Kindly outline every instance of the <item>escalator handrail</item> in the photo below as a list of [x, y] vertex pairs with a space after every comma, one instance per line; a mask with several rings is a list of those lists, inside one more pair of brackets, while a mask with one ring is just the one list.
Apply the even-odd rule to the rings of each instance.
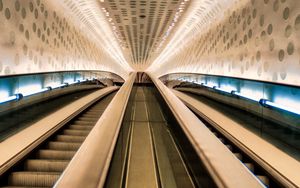
[[0, 143], [0, 149], [1, 153], [0, 158], [0, 176], [4, 173], [19, 161], [29, 154], [33, 150], [51, 136], [55, 132], [93, 103], [108, 94], [118, 89], [119, 87], [114, 86], [108, 87], [92, 93], [76, 101], [61, 108], [29, 126], [23, 130], [8, 138]]
[[99, 120], [85, 140], [57, 182], [54, 187], [61, 188], [69, 187], [76, 188], [89, 187], [93, 188], [98, 187], [103, 187], [105, 182], [118, 135], [122, 122], [125, 111], [129, 98], [136, 74], [134, 72], [125, 82], [106, 109]]
[[236, 144], [244, 152], [253, 159], [271, 175], [275, 179], [280, 182], [282, 187], [300, 187], [300, 180], [299, 176], [296, 172], [300, 171], [300, 165], [298, 161], [285, 153], [270, 143], [254, 133], [246, 129], [242, 124], [238, 122], [233, 120], [220, 112], [185, 94], [179, 91], [173, 90], [174, 93], [188, 106], [192, 109], [200, 116], [211, 124], [219, 130], [221, 130], [223, 135], [227, 137], [232, 142]]
[[182, 128], [198, 154], [198, 155], [203, 162], [218, 187], [225, 187], [229, 188], [242, 187], [264, 187], [264, 185], [255, 178], [245, 166], [224, 146], [194, 114], [176, 97], [174, 93], [169, 89], [158, 79], [150, 74], [152, 80], [156, 86], [174, 115], [176, 119]]

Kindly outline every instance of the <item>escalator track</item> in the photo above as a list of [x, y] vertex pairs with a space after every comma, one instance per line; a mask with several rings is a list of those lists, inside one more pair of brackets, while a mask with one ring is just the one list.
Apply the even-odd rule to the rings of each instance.
[[[225, 131], [209, 117], [206, 116], [205, 113], [197, 113], [194, 108], [189, 108], [219, 140], [223, 143], [248, 170], [266, 187], [274, 188], [281, 187], [287, 187], [285, 183], [272, 173], [269, 169], [269, 167], [260, 162], [255, 159], [253, 154], [251, 155], [248, 151], [243, 148], [239, 142], [233, 139], [227, 134], [225, 134]], [[236, 114], [234, 110], [226, 109], [229, 111], [226, 113], [227, 117], [230, 113], [236, 116], [241, 116], [238, 118], [246, 118], [242, 113]], [[195, 94], [187, 93], [190, 96], [202, 102], [201, 97]], [[212, 102], [217, 103], [211, 100], [207, 99], [206, 98], [205, 102]], [[213, 106], [216, 108], [218, 105]]]
[[52, 187], [59, 178], [66, 167], [96, 123], [114, 96], [116, 92], [114, 92], [92, 104], [91, 106], [70, 121], [32, 152], [24, 159], [17, 164], [11, 169], [0, 177], [0, 187]]
[[174, 118], [166, 108], [166, 106], [159, 94], [157, 89], [151, 85], [147, 86], [136, 85], [133, 88], [127, 107], [119, 135], [109, 171], [104, 187], [126, 187], [130, 188], [139, 187], [157, 187], [161, 188], [166, 187], [216, 187], [216, 186], [195, 152]]

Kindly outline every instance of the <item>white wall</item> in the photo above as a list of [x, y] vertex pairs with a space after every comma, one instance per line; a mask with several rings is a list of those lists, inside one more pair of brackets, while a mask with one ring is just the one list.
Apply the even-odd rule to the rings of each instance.
[[[209, 8], [218, 5], [204, 15], [202, 20], [199, 19], [197, 24], [194, 24], [190, 29], [194, 34], [188, 43], [179, 41], [177, 46], [173, 49], [174, 53], [168, 53], [167, 57], [160, 57], [155, 64], [150, 70], [158, 76], [169, 73], [176, 72], [189, 72], [237, 77], [297, 85], [300, 86], [300, 0], [220, 0], [210, 0], [209, 4], [204, 3], [198, 7], [192, 5], [188, 11], [191, 12], [201, 6], [204, 13], [203, 7]], [[228, 10], [223, 13], [224, 8], [220, 9], [221, 5], [217, 3], [221, 3], [230, 5]], [[188, 33], [181, 33], [186, 40], [192, 32]], [[206, 23], [203, 27], [199, 27], [204, 22]], [[198, 0], [201, 1], [209, 1], [207, 0]]]
[[[69, 1], [57, 0], [0, 0], [0, 75], [4, 75], [67, 70], [98, 70], [111, 71], [120, 75], [126, 77], [128, 71], [120, 65], [118, 61], [111, 56], [107, 51], [106, 47], [90, 36], [94, 33], [90, 33], [83, 23], [75, 22], [81, 19], [80, 8], [77, 4], [73, 4]], [[74, 15], [77, 15], [76, 19]]]

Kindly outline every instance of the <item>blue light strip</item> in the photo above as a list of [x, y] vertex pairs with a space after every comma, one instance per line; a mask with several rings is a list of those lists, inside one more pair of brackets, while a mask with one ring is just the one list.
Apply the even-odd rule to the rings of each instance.
[[216, 86], [209, 85], [204, 83], [201, 83], [201, 85], [205, 87], [214, 89], [218, 91], [220, 91], [234, 95], [247, 99], [257, 102], [259, 102], [259, 100], [257, 99], [255, 99], [245, 95], [233, 90], [232, 91], [220, 88], [219, 88]]
[[263, 99], [263, 103], [262, 101], [263, 105], [265, 105], [271, 107], [273, 107], [283, 110], [293, 113], [298, 114], [296, 115], [300, 115], [300, 110], [296, 109], [280, 104], [276, 103], [266, 100]]
[[202, 86], [227, 93], [247, 99], [257, 102], [258, 102], [265, 107], [273, 107], [282, 110], [299, 115], [300, 115], [300, 109], [295, 109], [295, 108], [280, 104], [272, 102], [266, 99], [260, 99], [260, 100], [253, 97], [250, 97], [246, 95], [233, 90], [231, 91], [225, 89], [219, 88], [216, 86], [209, 85], [204, 83], [201, 83], [201, 87]]
[[24, 97], [33, 95], [39, 93], [45, 92], [46, 91], [51, 90], [51, 87], [46, 87], [48, 88], [39, 89], [41, 90], [34, 91], [28, 94], [23, 95]]
[[215, 89], [219, 91], [220, 91], [231, 94], [232, 92], [233, 91], [225, 90], [227, 89], [217, 88], [213, 88]]
[[14, 96], [10, 96], [5, 98], [0, 99], [0, 105], [2, 103], [9, 102], [15, 100], [17, 100], [17, 96], [16, 95], [12, 95]]
[[[64, 83], [62, 84], [51, 86], [34, 91], [30, 92], [31, 93], [23, 94], [19, 93], [8, 97], [0, 98], [0, 104], [13, 101], [15, 100], [19, 100], [23, 97], [25, 97], [40, 93], [47, 91], [49, 91], [53, 89], [60, 88], [64, 87], [69, 85], [69, 83]], [[95, 78], [92, 78], [88, 79], [84, 79], [75, 81], [77, 82], [71, 83], [73, 84], [85, 82], [91, 81], [95, 80]]]
[[252, 98], [251, 98], [236, 91], [231, 91], [231, 94], [244, 98], [254, 101], [259, 102], [259, 100]]
[[62, 83], [64, 84], [60, 84], [58, 85], [52, 86], [52, 89], [60, 88], [68, 85], [67, 83]]
[[201, 85], [209, 88], [215, 89], [216, 86], [206, 85], [208, 84], [202, 83], [201, 84]]

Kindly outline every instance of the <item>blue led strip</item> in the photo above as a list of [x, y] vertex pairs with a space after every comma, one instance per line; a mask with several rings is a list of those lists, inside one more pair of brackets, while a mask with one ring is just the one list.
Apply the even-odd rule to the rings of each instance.
[[21, 94], [17, 94], [4, 98], [0, 98], [0, 104], [13, 101], [22, 99], [23, 97], [23, 95]]
[[261, 99], [260, 101], [260, 105], [261, 104], [266, 107], [271, 107], [286, 111], [299, 115], [300, 115], [300, 110], [290, 107], [280, 104], [276, 103], [270, 101], [265, 99]]

